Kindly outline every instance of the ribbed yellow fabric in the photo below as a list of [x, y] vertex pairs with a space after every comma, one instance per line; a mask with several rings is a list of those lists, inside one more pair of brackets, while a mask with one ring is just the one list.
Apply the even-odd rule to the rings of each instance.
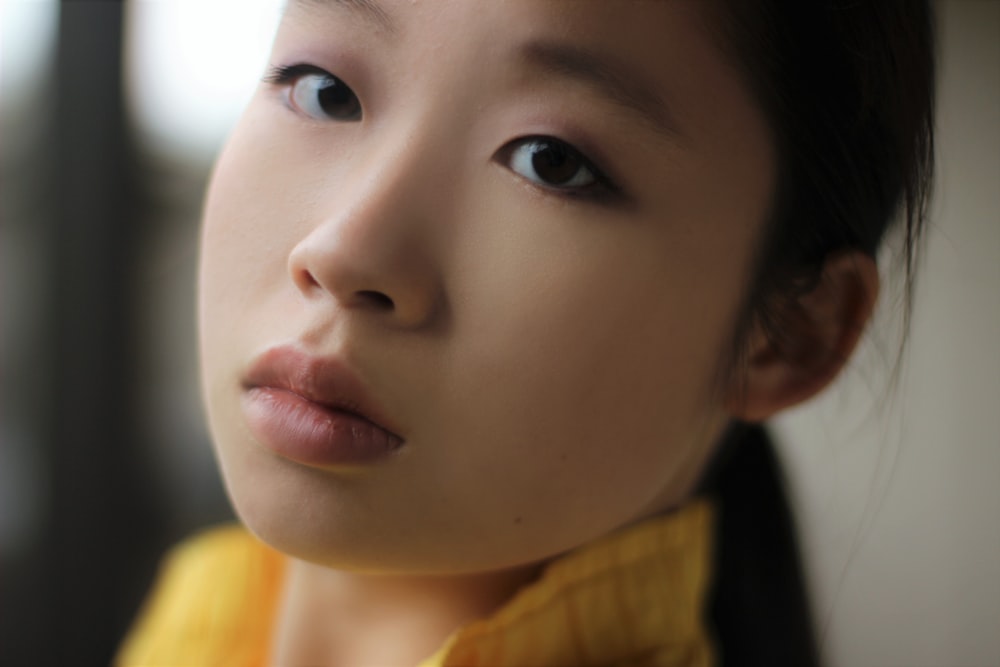
[[265, 667], [270, 653], [271, 629], [281, 587], [285, 558], [256, 539], [240, 526], [233, 525], [213, 529], [186, 540], [168, 554], [153, 591], [119, 653], [115, 664], [132, 667]]
[[[715, 662], [703, 616], [711, 553], [712, 511], [706, 502], [697, 502], [669, 516], [648, 520], [597, 541], [553, 562], [536, 582], [523, 589], [493, 616], [460, 629], [433, 655], [417, 667], [586, 667], [590, 666], [707, 667]], [[119, 655], [119, 667], [263, 666], [267, 660], [274, 613], [281, 582], [282, 558], [240, 528], [226, 528], [198, 537], [178, 549], [167, 561], [165, 571], [150, 602]]]
[[713, 655], [703, 620], [703, 609], [710, 572], [712, 511], [707, 502], [698, 502], [673, 515], [646, 521], [597, 541], [554, 562], [533, 585], [527, 587], [490, 618], [458, 631], [438, 653], [418, 667], [515, 666], [593, 666], [706, 667], [713, 664]]

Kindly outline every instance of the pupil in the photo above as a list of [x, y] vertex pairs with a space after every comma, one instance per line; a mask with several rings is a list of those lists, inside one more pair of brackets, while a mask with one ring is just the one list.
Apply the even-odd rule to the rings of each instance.
[[551, 184], [558, 185], [570, 181], [578, 171], [581, 165], [579, 159], [571, 152], [561, 145], [553, 143], [540, 143], [535, 145], [532, 154], [532, 166], [541, 179]]
[[319, 104], [325, 113], [334, 118], [348, 118], [357, 116], [360, 110], [357, 98], [349, 87], [334, 77], [327, 77], [317, 93]]

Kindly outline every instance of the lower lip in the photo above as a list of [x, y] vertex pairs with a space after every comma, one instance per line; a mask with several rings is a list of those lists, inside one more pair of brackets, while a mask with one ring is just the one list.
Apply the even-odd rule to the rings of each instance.
[[388, 457], [402, 445], [402, 439], [356, 414], [326, 407], [288, 390], [265, 387], [254, 387], [243, 393], [242, 407], [249, 427], [254, 436], [266, 447], [284, 458], [310, 466], [354, 466], [373, 463]]

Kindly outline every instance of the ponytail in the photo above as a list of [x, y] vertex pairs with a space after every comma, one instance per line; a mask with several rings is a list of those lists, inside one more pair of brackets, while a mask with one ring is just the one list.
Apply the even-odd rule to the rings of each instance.
[[722, 665], [728, 667], [758, 665], [812, 667], [820, 664], [793, 517], [786, 497], [782, 472], [770, 437], [762, 426], [738, 423], [731, 427], [702, 486], [703, 493], [714, 500], [717, 510], [714, 568], [714, 582], [709, 603], [710, 622], [715, 631]]

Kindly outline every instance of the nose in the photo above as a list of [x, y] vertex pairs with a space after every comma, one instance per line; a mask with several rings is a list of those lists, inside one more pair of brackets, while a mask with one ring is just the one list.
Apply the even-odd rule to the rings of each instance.
[[374, 155], [360, 168], [352, 169], [348, 182], [339, 184], [332, 196], [322, 198], [315, 221], [309, 231], [293, 248], [289, 255], [288, 268], [292, 281], [303, 296], [312, 301], [334, 300], [339, 306], [353, 312], [374, 315], [395, 326], [413, 328], [429, 324], [444, 303], [440, 267], [436, 261], [432, 225], [436, 216], [426, 183], [426, 169], [420, 170], [418, 150], [405, 143], [391, 154]]

